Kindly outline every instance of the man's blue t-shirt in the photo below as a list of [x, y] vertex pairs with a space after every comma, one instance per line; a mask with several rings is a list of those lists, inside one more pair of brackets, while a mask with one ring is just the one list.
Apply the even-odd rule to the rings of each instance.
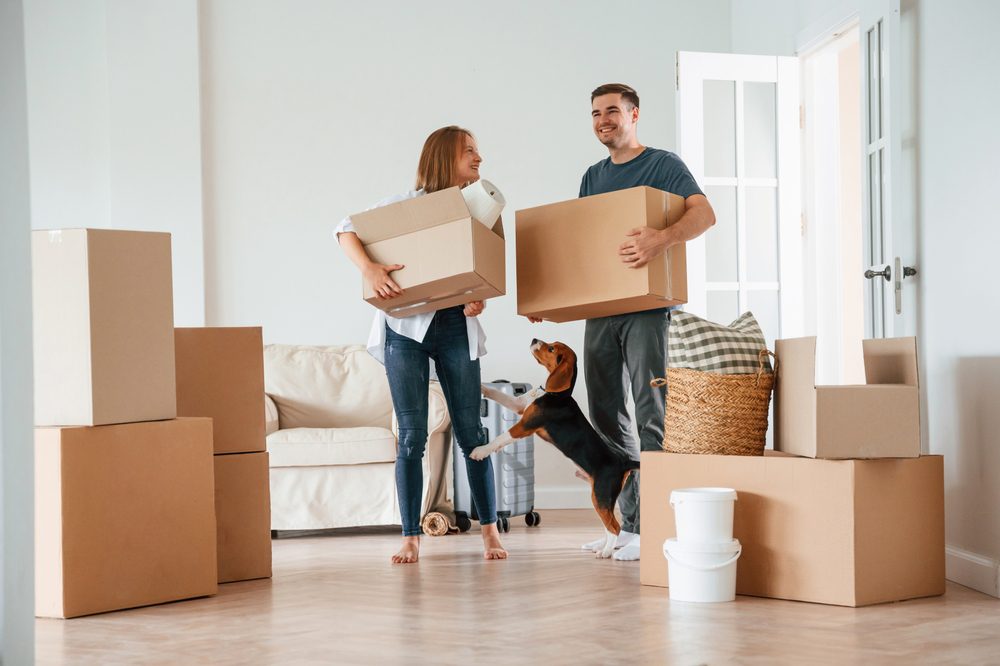
[[668, 151], [647, 147], [637, 156], [631, 160], [622, 164], [614, 164], [610, 157], [595, 164], [588, 169], [582, 179], [579, 196], [583, 197], [641, 186], [648, 186], [684, 197], [703, 193], [686, 166], [676, 154]]

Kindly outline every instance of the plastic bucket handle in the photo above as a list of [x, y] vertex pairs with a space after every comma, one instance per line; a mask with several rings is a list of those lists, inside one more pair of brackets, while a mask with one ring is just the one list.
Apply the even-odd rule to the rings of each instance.
[[740, 557], [742, 549], [742, 545], [740, 545], [733, 556], [725, 562], [712, 565], [700, 565], [682, 561], [671, 554], [670, 549], [664, 548], [664, 552], [669, 562], [674, 562], [682, 566], [701, 571], [711, 571], [723, 568], [733, 563]]

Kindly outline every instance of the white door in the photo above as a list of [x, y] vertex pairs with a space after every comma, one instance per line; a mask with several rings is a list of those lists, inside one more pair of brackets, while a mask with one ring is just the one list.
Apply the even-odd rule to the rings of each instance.
[[775, 338], [802, 335], [802, 247], [799, 163], [799, 78], [797, 58], [689, 52], [677, 52], [678, 138], [679, 154], [705, 192], [716, 213], [717, 224], [704, 235], [687, 244], [689, 292], [688, 311], [726, 325], [746, 310], [753, 311], [771, 346]]
[[864, 256], [868, 266], [860, 267], [868, 281], [865, 291], [865, 330], [868, 337], [892, 337], [916, 335], [917, 291], [912, 283], [916, 273], [915, 261], [917, 252], [914, 207], [904, 188], [904, 165], [902, 145], [903, 124], [908, 119], [904, 114], [899, 0], [862, 0], [860, 14], [862, 105]]

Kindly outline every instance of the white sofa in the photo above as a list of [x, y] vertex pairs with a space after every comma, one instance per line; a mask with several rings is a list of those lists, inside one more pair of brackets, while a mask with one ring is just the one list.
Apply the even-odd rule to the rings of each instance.
[[[401, 524], [395, 488], [394, 467], [397, 431], [389, 389], [383, 366], [373, 359], [362, 345], [324, 347], [271, 344], [264, 349], [267, 444], [270, 459], [271, 529], [277, 531]], [[424, 459], [424, 491], [422, 516], [432, 510], [453, 514], [451, 492], [450, 420], [439, 385], [432, 381], [429, 393], [428, 443]]]

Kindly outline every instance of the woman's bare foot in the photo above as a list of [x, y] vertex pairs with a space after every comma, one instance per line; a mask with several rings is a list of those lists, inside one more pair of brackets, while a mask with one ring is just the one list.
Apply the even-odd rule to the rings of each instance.
[[499, 533], [496, 523], [485, 525], [482, 526], [482, 536], [484, 544], [484, 559], [491, 560], [507, 559], [508, 555], [507, 551], [504, 549], [500, 540]]
[[400, 549], [391, 559], [392, 563], [396, 564], [417, 563], [418, 559], [420, 540], [420, 536], [403, 536], [402, 545]]

